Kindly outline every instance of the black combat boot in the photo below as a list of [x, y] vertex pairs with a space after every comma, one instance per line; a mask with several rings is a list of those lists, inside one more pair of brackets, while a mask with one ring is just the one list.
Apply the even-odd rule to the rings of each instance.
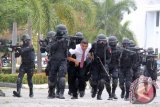
[[124, 100], [127, 101], [129, 101], [129, 93], [126, 93]]
[[21, 88], [17, 88], [17, 91], [13, 91], [13, 96], [16, 97], [21, 97]]
[[92, 92], [91, 97], [94, 98], [95, 97], [97, 93], [97, 89], [92, 88]]
[[73, 91], [73, 95], [72, 95], [71, 99], [78, 99], [78, 93], [75, 91]]
[[112, 93], [112, 98], [114, 99], [118, 99], [118, 98], [115, 93]]
[[72, 96], [70, 95], [74, 94], [70, 91], [68, 91], [68, 95]]
[[97, 94], [97, 100], [102, 100], [101, 96], [102, 92], [102, 91], [99, 90]]
[[59, 95], [59, 99], [65, 99], [64, 94], [64, 89], [60, 89]]
[[118, 99], [118, 98], [115, 93], [115, 89], [112, 88], [112, 98], [114, 99]]
[[80, 97], [84, 97], [85, 93], [84, 91], [79, 91]]
[[72, 95], [71, 99], [78, 99], [78, 94], [74, 94], [73, 92], [73, 97]]
[[30, 90], [29, 97], [33, 97], [34, 96], [33, 92], [33, 88], [30, 88]]
[[122, 89], [121, 96], [121, 98], [124, 98], [125, 93], [125, 89]]
[[112, 100], [111, 90], [112, 89], [108, 87], [107, 90], [109, 97], [107, 100]]
[[107, 100], [112, 100], [112, 96], [110, 92], [109, 95], [109, 96]]
[[53, 86], [49, 86], [48, 97], [50, 99], [54, 98], [56, 96], [53, 96]]
[[59, 89], [58, 90], [57, 88], [55, 97], [58, 98], [59, 98], [59, 92], [60, 94]]
[[127, 86], [126, 90], [126, 94], [124, 99], [125, 101], [129, 101], [129, 88]]
[[52, 95], [53, 98], [57, 97], [56, 96], [55, 92], [55, 88], [53, 88]]

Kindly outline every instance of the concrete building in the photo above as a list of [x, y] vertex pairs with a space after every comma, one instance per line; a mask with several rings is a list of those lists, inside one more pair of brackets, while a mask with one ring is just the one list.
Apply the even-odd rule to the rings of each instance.
[[150, 47], [159, 48], [159, 52], [160, 50], [160, 0], [133, 0], [135, 1], [137, 6], [137, 10], [128, 15], [124, 15], [124, 21], [129, 20], [131, 21], [130, 25], [130, 29], [134, 32], [135, 35], [137, 40], [140, 47], [146, 48]]

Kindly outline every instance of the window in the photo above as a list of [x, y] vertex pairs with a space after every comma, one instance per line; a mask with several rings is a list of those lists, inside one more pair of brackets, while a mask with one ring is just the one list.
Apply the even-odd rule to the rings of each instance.
[[156, 27], [159, 27], [159, 11], [157, 11], [156, 14]]

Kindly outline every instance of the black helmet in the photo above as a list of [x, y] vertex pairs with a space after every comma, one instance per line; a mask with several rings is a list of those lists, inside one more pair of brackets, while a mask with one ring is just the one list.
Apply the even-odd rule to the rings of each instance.
[[136, 46], [133, 40], [130, 40], [130, 47], [135, 47]]
[[81, 38], [83, 39], [84, 37], [82, 32], [77, 32], [75, 35], [76, 37]]
[[31, 40], [30, 36], [28, 34], [24, 34], [21, 39], [23, 41], [27, 41]]
[[56, 34], [57, 32], [56, 36], [63, 36], [67, 34], [68, 34], [68, 32], [66, 26], [62, 24], [60, 24], [56, 26]]
[[107, 44], [107, 39], [105, 35], [103, 34], [99, 34], [96, 39], [96, 42], [99, 44], [104, 44], [102, 45]]
[[150, 46], [147, 50], [148, 54], [153, 54], [154, 53], [154, 49], [151, 47]]
[[46, 40], [49, 42], [52, 42], [54, 37], [56, 34], [57, 33], [53, 31], [49, 31], [47, 34]]
[[130, 40], [128, 38], [124, 38], [122, 41], [122, 46], [125, 47], [129, 47], [130, 45]]
[[83, 33], [82, 32], [78, 32], [75, 34], [76, 40], [76, 44], [80, 44], [81, 42], [84, 38]]
[[104, 41], [107, 41], [107, 39], [105, 35], [103, 34], [99, 34], [96, 39], [98, 41], [102, 41], [100, 40]]
[[57, 33], [53, 31], [49, 31], [47, 34], [47, 38], [51, 38], [55, 36], [56, 34]]
[[108, 39], [109, 45], [114, 47], [115, 46], [117, 45], [118, 41], [117, 37], [115, 36], [110, 36]]

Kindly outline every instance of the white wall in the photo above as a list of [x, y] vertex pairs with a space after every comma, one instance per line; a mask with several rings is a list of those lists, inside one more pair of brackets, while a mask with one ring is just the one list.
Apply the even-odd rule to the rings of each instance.
[[[160, 10], [160, 0], [135, 0], [137, 6], [137, 10], [132, 12], [132, 13], [128, 15], [124, 15], [124, 21], [123, 19], [122, 23], [127, 20], [131, 21], [130, 28], [134, 33], [138, 42], [139, 46], [145, 48], [150, 47], [159, 48], [160, 51], [160, 31], [159, 33], [160, 29], [157, 30], [156, 25], [156, 14], [155, 10]], [[147, 34], [147, 39], [146, 37]]]
[[144, 1], [142, 0], [134, 0], [136, 1], [137, 9], [137, 10], [132, 12], [132, 13], [128, 15], [129, 14], [124, 15], [124, 19], [122, 23], [126, 21], [127, 20], [128, 20], [132, 23], [130, 23], [130, 28], [134, 33], [138, 42], [138, 43], [141, 48], [144, 44], [144, 39], [145, 25], [145, 17], [146, 13], [145, 15], [144, 5], [143, 5], [145, 0]]

